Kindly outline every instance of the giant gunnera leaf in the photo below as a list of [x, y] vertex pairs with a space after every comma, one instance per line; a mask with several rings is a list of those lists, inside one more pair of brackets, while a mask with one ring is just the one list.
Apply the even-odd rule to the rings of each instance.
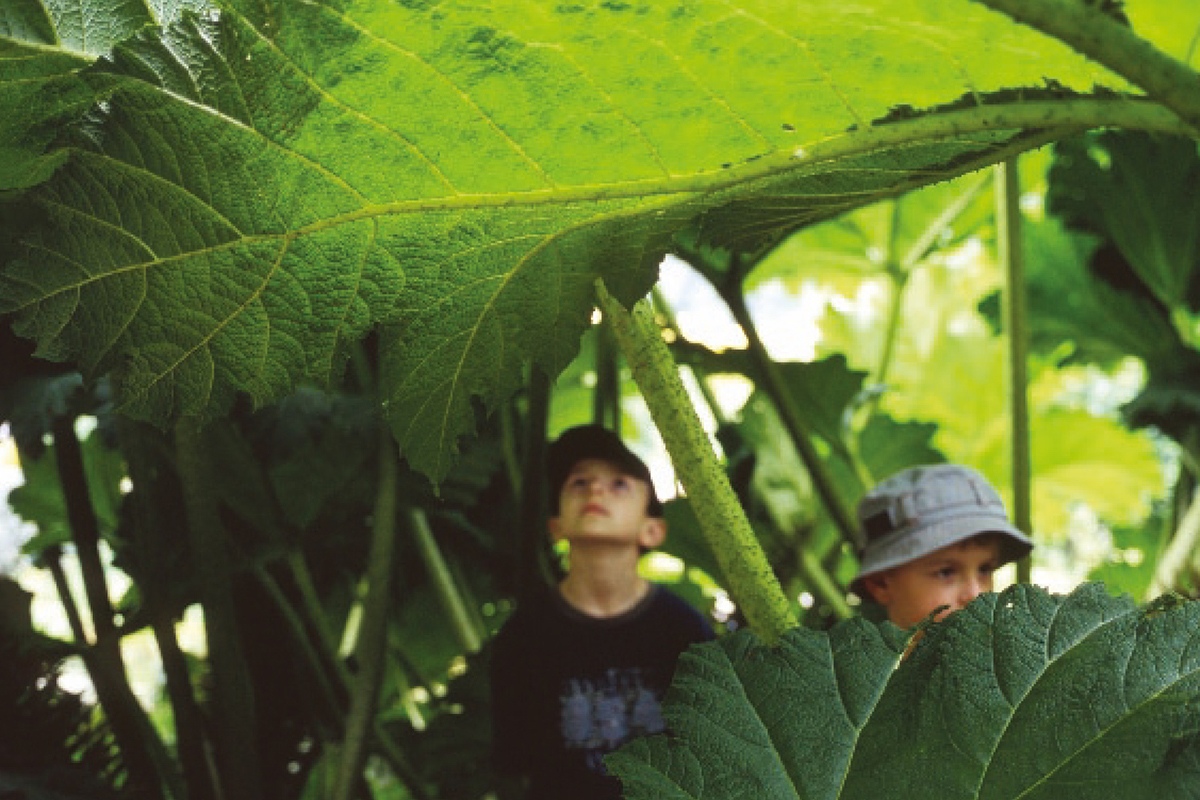
[[877, 625], [860, 618], [843, 621], [826, 633], [802, 628], [786, 633], [777, 646], [768, 646], [746, 631], [684, 653], [664, 706], [671, 734], [637, 740], [606, 759], [631, 800], [729, 800], [733, 798], [825, 800], [1165, 800], [1200, 797], [1200, 603], [1166, 599], [1139, 608], [1127, 597], [1111, 598], [1099, 584], [1088, 584], [1063, 597], [1025, 584], [979, 598], [965, 609], [928, 628], [907, 659], [903, 634], [888, 623]]
[[306, 383], [327, 384], [338, 377], [349, 347], [378, 330], [385, 408], [406, 458], [437, 481], [447, 473], [461, 437], [472, 432], [478, 404], [489, 409], [511, 392], [530, 359], [554, 375], [569, 361], [590, 318], [597, 277], [625, 304], [647, 292], [674, 233], [689, 224], [720, 245], [758, 249], [801, 226], [898, 192], [968, 172], [1080, 127], [1107, 124], [1180, 132], [1186, 129], [1170, 111], [1144, 99], [1114, 94], [1131, 89], [1122, 79], [1056, 41], [970, 0], [812, 0], [648, 0], [592, 2], [515, 0], [274, 0], [180, 1], [0, 0], [0, 188], [36, 217], [0, 255], [0, 311], [49, 358], [74, 362], [88, 375], [111, 373], [126, 412], [153, 421], [221, 414], [239, 392], [263, 405]]

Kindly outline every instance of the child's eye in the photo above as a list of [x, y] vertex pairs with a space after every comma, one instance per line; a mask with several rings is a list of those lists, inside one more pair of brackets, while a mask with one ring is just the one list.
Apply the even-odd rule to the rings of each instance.
[[934, 570], [933, 576], [939, 579], [948, 579], [953, 577], [956, 573], [955, 567], [950, 566], [945, 566]]
[[612, 485], [615, 490], [624, 491], [628, 489], [630, 485], [630, 481], [624, 477], [619, 477], [614, 479]]
[[568, 488], [575, 489], [585, 488], [589, 482], [585, 476], [579, 475], [581, 476], [575, 476], [568, 479]]

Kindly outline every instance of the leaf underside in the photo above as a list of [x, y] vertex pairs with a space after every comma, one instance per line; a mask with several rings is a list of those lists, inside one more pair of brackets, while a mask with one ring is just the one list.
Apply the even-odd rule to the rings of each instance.
[[[89, 4], [0, 0], [0, 156], [0, 183], [38, 216], [0, 272], [0, 308], [47, 358], [75, 361], [89, 376], [112, 371], [127, 412], [160, 423], [180, 414], [219, 415], [239, 391], [262, 405], [301, 385], [336, 380], [349, 348], [382, 324], [383, 395], [390, 421], [410, 464], [440, 481], [473, 424], [476, 400], [489, 410], [512, 391], [529, 359], [554, 375], [572, 358], [591, 313], [597, 276], [626, 304], [648, 292], [675, 231], [695, 222], [714, 243], [751, 249], [850, 208], [989, 164], [1040, 140], [1022, 124], [932, 130], [923, 119], [892, 118], [886, 143], [872, 135], [895, 104], [930, 107], [1053, 79], [1067, 91], [1090, 92], [1097, 83], [1123, 89], [1119, 80], [1051, 40], [966, 0], [856, 4], [745, 2], [546, 4], [539, 3], [235, 2], [216, 10], [185, 3], [93, 10]], [[844, 139], [835, 158], [807, 156]]]

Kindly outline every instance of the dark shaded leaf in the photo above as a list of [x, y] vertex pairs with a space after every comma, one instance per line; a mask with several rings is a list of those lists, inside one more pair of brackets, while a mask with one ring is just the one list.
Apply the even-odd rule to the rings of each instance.
[[747, 633], [692, 648], [682, 658], [665, 712], [673, 733], [633, 742], [608, 759], [630, 798], [703, 798], [707, 800], [752, 796], [814, 800], [888, 798], [1040, 798], [1065, 800], [1101, 797], [1122, 800], [1192, 797], [1200, 773], [1200, 651], [1197, 640], [1200, 604], [1178, 600], [1139, 607], [1126, 597], [1110, 597], [1099, 584], [1088, 584], [1063, 597], [1025, 584], [985, 596], [927, 630], [910, 657], [902, 662], [903, 638], [893, 626], [853, 618], [824, 633], [799, 628], [786, 634], [778, 647], [767, 647]]

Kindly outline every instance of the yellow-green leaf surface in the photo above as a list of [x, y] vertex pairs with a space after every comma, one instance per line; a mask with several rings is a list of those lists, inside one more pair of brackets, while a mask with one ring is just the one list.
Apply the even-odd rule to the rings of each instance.
[[[674, 231], [695, 220], [713, 240], [750, 246], [882, 196], [962, 173], [1070, 129], [1109, 122], [1147, 129], [1182, 130], [1172, 114], [1148, 102], [1035, 91], [992, 93], [1054, 81], [1072, 93], [1128, 86], [1054, 40], [967, 0], [783, 3], [770, 0], [602, 3], [239, 0], [221, 8], [0, 0], [0, 55], [21, 66], [0, 76], [0, 147], [14, 156], [0, 187], [23, 189], [22, 205], [40, 215], [0, 272], [0, 309], [50, 357], [73, 360], [90, 374], [113, 370], [127, 411], [151, 419], [220, 413], [239, 391], [261, 405], [304, 382], [325, 382], [337, 373], [346, 348], [380, 323], [387, 413], [409, 462], [438, 480], [450, 468], [460, 437], [472, 431], [475, 400], [490, 408], [508, 393], [528, 358], [555, 374], [574, 353], [591, 312], [593, 280], [599, 275], [625, 304], [647, 291]], [[960, 108], [874, 124], [894, 107], [929, 108], [961, 100]]]

